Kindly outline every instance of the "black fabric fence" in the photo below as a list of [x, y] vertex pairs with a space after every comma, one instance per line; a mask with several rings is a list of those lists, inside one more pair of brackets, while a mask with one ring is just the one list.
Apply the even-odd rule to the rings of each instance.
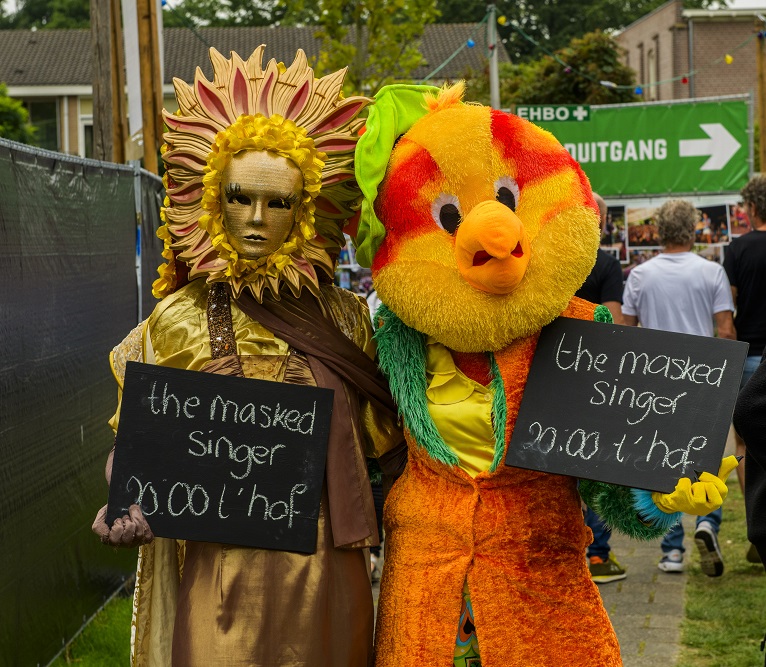
[[155, 236], [163, 190], [158, 177], [123, 165], [98, 162], [30, 148], [0, 139], [0, 667], [46, 665], [89, 618], [135, 569], [136, 551], [118, 552], [103, 546], [89, 528], [96, 512], [107, 500], [104, 464], [113, 440], [107, 421], [116, 407], [116, 385], [109, 370], [108, 353], [152, 309], [151, 285], [161, 260], [161, 243]]

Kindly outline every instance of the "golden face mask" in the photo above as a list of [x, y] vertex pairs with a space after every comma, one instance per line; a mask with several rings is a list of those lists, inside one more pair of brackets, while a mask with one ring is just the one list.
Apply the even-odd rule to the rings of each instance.
[[[246, 61], [234, 52], [229, 60], [211, 48], [212, 82], [198, 69], [192, 84], [174, 79], [178, 110], [174, 113], [162, 112], [168, 131], [163, 135], [166, 197], [161, 213], [164, 224], [156, 234], [164, 241], [163, 257], [166, 261], [158, 270], [160, 277], [153, 285], [153, 294], [160, 299], [176, 290], [184, 281], [203, 278], [210, 282], [227, 282], [236, 296], [247, 288], [259, 302], [267, 292], [277, 299], [285, 288], [298, 296], [303, 288], [319, 294], [320, 273], [331, 279], [339, 249], [345, 242], [342, 229], [361, 203], [361, 195], [354, 181], [353, 156], [359, 131], [364, 121], [357, 116], [372, 101], [364, 97], [343, 97], [342, 90], [345, 69], [320, 78], [315, 77], [301, 49], [289, 67], [273, 59], [263, 64], [263, 46], [258, 47]], [[238, 201], [236, 188], [253, 190]], [[296, 193], [299, 201], [284, 206]], [[187, 270], [177, 271], [177, 263], [184, 263]], [[292, 165], [300, 171], [301, 179], [293, 172]]]
[[267, 256], [279, 250], [289, 236], [296, 219], [296, 212], [303, 186], [303, 177], [299, 168], [287, 158], [265, 151], [247, 150], [235, 155], [224, 170], [221, 185], [221, 205], [224, 221], [224, 228], [230, 244], [240, 257], [252, 260]]

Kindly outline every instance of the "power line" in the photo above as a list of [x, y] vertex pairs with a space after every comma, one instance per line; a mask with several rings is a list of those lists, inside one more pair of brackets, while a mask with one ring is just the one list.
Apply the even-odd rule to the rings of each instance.
[[168, 7], [172, 13], [176, 15], [186, 26], [208, 49], [212, 48], [210, 44], [197, 32], [196, 28], [189, 18], [175, 9], [175, 7], [166, 0], [162, 0], [161, 7]]
[[419, 81], [419, 84], [423, 84], [430, 79], [442, 69], [458, 55], [464, 48], [473, 48], [475, 44], [474, 36], [479, 27], [488, 20], [490, 14], [488, 11], [483, 18], [476, 24], [469, 38], [462, 43], [453, 53], [438, 66], [425, 77]]

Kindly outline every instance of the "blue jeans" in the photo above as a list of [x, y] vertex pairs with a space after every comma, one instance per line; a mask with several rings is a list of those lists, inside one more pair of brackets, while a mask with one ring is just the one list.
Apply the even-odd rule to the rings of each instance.
[[585, 524], [592, 530], [594, 538], [592, 544], [588, 546], [587, 553], [588, 558], [595, 556], [601, 557], [605, 562], [608, 558], [610, 550], [609, 541], [611, 537], [611, 532], [601, 520], [599, 516], [588, 506], [585, 516]]
[[[678, 550], [683, 553], [685, 550], [683, 545], [684, 535], [684, 529], [680, 522], [667, 532], [662, 540], [661, 545], [662, 552], [666, 553], [672, 550]], [[704, 516], [698, 516], [696, 519], [696, 527], [701, 523], [706, 522], [710, 524], [716, 534], [718, 534], [722, 518], [722, 509], [720, 508]]]
[[744, 365], [742, 379], [741, 377], [740, 389], [743, 388], [758, 367], [761, 362], [762, 357], [757, 355], [747, 356]]

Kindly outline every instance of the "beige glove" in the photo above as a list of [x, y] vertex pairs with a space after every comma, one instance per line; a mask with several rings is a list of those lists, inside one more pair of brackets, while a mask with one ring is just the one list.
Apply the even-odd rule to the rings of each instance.
[[111, 546], [128, 548], [142, 545], [151, 542], [154, 536], [138, 504], [132, 504], [129, 509], [129, 514], [115, 520], [111, 528], [106, 523], [107, 506], [101, 507], [93, 524], [92, 529], [100, 538], [103, 543]]
[[717, 476], [704, 471], [699, 477], [699, 481], [692, 483], [689, 478], [681, 478], [673, 492], [669, 494], [656, 492], [652, 494], [652, 499], [659, 509], [668, 514], [682, 512], [694, 515], [703, 516], [719, 508], [727, 496], [728, 490], [725, 482], [729, 475], [737, 466], [739, 461], [735, 456], [730, 456], [723, 459]]

